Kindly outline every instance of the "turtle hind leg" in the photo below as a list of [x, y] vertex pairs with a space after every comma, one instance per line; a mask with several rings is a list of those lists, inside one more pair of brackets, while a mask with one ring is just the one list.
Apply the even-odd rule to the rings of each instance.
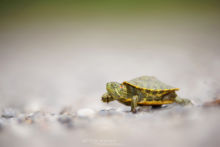
[[138, 100], [138, 96], [133, 96], [131, 103], [131, 112], [136, 113], [136, 109]]
[[189, 99], [177, 97], [176, 96], [175, 101], [176, 103], [182, 105], [193, 105], [193, 104]]

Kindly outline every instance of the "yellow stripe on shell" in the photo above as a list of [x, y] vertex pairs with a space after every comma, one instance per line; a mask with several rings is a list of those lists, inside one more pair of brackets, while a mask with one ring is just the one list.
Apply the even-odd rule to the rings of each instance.
[[142, 89], [147, 90], [151, 91], [150, 92], [156, 91], [160, 92], [159, 91], [167, 92], [178, 91], [179, 89], [179, 88], [165, 89], [154, 89], [142, 88], [129, 83], [126, 81], [125, 81], [121, 84], [126, 84], [136, 88], [139, 89], [144, 90]]
[[[170, 104], [174, 102], [174, 101], [169, 100], [163, 101], [158, 101], [152, 100], [154, 101], [148, 101], [144, 99], [144, 100], [137, 103], [139, 105], [157, 105]], [[129, 98], [123, 101], [124, 102], [131, 102], [131, 98]]]

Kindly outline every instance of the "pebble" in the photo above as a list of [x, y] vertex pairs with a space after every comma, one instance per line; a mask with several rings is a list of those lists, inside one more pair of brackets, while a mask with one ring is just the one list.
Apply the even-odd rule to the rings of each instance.
[[16, 111], [14, 109], [10, 108], [6, 108], [2, 110], [2, 115], [0, 115], [4, 118], [11, 118], [16, 117]]
[[2, 131], [4, 126], [4, 123], [2, 119], [0, 119], [0, 131]]
[[77, 116], [80, 118], [93, 118], [95, 114], [95, 111], [89, 108], [82, 108], [84, 109], [79, 109], [77, 112]]
[[72, 128], [73, 126], [73, 117], [69, 115], [60, 115], [58, 119], [59, 122], [64, 125], [68, 128]]
[[203, 106], [206, 107], [220, 106], [220, 99], [218, 99], [208, 102], [204, 103]]
[[20, 125], [21, 124], [25, 122], [25, 114], [19, 114], [17, 117], [17, 121]]
[[72, 107], [64, 107], [60, 112], [59, 114], [61, 115], [65, 114], [68, 115], [72, 115], [73, 113]]
[[39, 111], [35, 111], [37, 112], [29, 113], [25, 118], [25, 122], [29, 124], [35, 123], [36, 122], [40, 122], [44, 120], [45, 118], [44, 113]]
[[123, 111], [122, 110], [118, 110], [117, 108], [117, 110], [113, 108], [109, 109], [103, 109], [98, 112], [98, 115], [103, 116], [110, 116], [119, 114]]

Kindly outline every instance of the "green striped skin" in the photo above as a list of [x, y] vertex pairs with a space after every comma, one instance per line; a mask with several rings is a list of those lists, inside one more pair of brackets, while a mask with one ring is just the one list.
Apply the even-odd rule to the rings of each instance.
[[147, 76], [143, 76], [138, 78], [137, 78], [130, 81], [126, 81], [121, 84], [116, 82], [111, 82], [106, 84], [107, 93], [103, 95], [102, 100], [104, 102], [109, 102], [115, 100], [117, 100], [122, 103], [126, 105], [131, 105], [132, 98], [137, 95], [137, 105], [141, 106], [146, 105], [156, 105], [169, 104], [175, 102], [176, 95], [175, 91], [179, 90], [178, 88], [174, 88], [170, 86], [165, 84], [153, 77]]

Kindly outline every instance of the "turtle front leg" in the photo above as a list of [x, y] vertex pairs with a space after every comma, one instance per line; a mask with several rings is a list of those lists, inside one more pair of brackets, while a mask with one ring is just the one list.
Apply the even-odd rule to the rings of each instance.
[[131, 112], [136, 113], [136, 109], [138, 100], [138, 96], [136, 95], [132, 97], [131, 106]]
[[193, 105], [193, 104], [189, 99], [177, 97], [176, 96], [175, 101], [176, 103], [182, 105]]

